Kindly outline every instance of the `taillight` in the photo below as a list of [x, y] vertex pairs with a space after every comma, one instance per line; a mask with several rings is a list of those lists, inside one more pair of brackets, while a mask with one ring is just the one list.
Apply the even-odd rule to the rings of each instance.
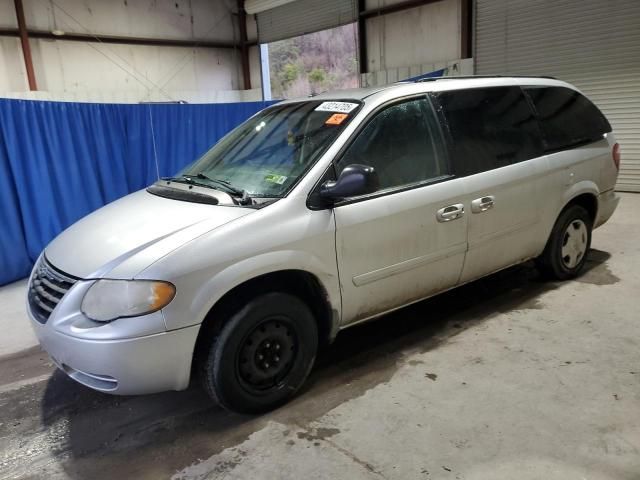
[[612, 158], [615, 166], [618, 171], [620, 167], [621, 154], [620, 153], [620, 147], [618, 143], [615, 143], [612, 150]]

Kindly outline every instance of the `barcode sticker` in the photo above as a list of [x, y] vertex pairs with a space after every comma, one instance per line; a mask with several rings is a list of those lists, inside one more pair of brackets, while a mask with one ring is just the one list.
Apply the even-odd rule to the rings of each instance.
[[359, 106], [357, 103], [341, 102], [331, 101], [333, 102], [324, 102], [314, 109], [318, 111], [336, 112], [341, 113], [349, 113]]

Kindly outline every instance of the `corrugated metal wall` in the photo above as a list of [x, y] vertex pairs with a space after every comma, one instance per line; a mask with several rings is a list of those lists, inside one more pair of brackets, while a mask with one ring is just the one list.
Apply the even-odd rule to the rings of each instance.
[[247, 14], [255, 14], [274, 8], [290, 3], [297, 0], [245, 0], [245, 10]]
[[622, 165], [618, 182], [618, 190], [640, 191], [640, 0], [476, 0], [475, 60], [477, 74], [551, 75], [574, 84], [586, 94], [600, 107], [610, 120], [622, 149]]
[[409, 78], [444, 69], [443, 76], [464, 76], [473, 75], [474, 71], [473, 58], [467, 58], [430, 64], [415, 65], [408, 67], [391, 68], [383, 70], [373, 71], [361, 74], [361, 83], [362, 87], [370, 87], [386, 85], [405, 80]]
[[260, 43], [267, 43], [308, 33], [319, 31], [353, 22], [357, 19], [357, 5], [356, 0], [297, 0], [297, 1], [266, 10], [256, 14], [258, 29], [258, 38]]

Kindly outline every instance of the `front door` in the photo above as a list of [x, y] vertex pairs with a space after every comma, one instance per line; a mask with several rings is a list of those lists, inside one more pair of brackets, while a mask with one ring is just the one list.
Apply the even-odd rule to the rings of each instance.
[[343, 324], [359, 321], [423, 298], [455, 285], [458, 281], [467, 247], [467, 213], [461, 204], [464, 197], [464, 179], [453, 178], [444, 151], [440, 128], [428, 100], [423, 96], [390, 104], [375, 112], [336, 164], [338, 173], [347, 165], [359, 163], [374, 166], [380, 178], [380, 191], [366, 196], [348, 199], [335, 206], [336, 242], [343, 308]]

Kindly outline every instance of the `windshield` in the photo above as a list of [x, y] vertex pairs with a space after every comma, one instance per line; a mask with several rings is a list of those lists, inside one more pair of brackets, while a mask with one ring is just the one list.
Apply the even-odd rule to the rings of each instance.
[[318, 158], [337, 137], [361, 104], [354, 102], [338, 102], [306, 101], [304, 102], [273, 106], [259, 113], [242, 124], [224, 137], [198, 160], [179, 173], [188, 177], [198, 177], [198, 181], [225, 190], [225, 185], [253, 197], [281, 197]]

